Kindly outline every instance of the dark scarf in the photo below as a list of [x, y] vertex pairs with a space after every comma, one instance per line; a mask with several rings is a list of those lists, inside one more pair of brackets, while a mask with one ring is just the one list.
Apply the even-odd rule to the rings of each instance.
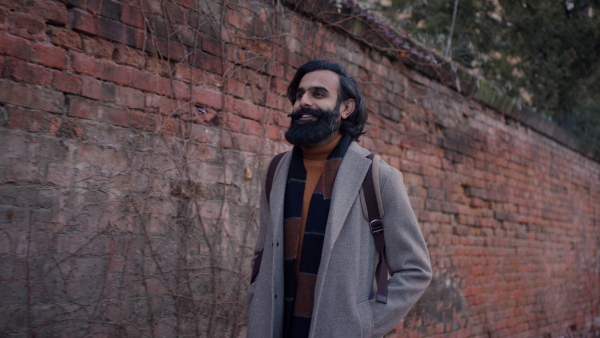
[[308, 337], [310, 328], [314, 298], [314, 292], [322, 251], [332, 192], [337, 172], [350, 143], [351, 139], [348, 135], [344, 135], [337, 146], [326, 159], [325, 165], [311, 198], [306, 220], [306, 224], [302, 246], [299, 272], [296, 279], [296, 265], [304, 191], [307, 173], [303, 161], [302, 149], [296, 145], [293, 149], [291, 161], [286, 186], [284, 205], [284, 297], [284, 337]]

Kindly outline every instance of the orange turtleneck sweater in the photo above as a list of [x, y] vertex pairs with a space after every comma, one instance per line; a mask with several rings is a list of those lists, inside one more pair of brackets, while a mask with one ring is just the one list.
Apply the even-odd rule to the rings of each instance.
[[342, 137], [341, 133], [329, 143], [323, 146], [317, 147], [302, 147], [303, 155], [303, 161], [307, 174], [303, 198], [303, 202], [300, 227], [299, 232], [299, 237], [296, 266], [296, 273], [298, 273], [299, 269], [304, 233], [306, 225], [306, 221], [311, 198], [319, 179], [321, 176], [324, 169], [326, 159], [333, 150], [338, 144]]

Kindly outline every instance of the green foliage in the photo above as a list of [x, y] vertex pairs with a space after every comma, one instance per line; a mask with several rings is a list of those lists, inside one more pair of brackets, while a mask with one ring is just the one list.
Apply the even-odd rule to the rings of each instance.
[[[569, 0], [559, 1], [537, 0], [459, 0], [457, 13], [451, 43], [450, 55], [453, 60], [495, 82], [509, 95], [522, 98], [535, 109], [577, 134], [587, 143], [600, 150], [600, 0]], [[454, 0], [393, 0], [391, 6], [382, 11], [391, 21], [400, 25], [417, 40], [442, 52], [446, 50], [452, 20]]]

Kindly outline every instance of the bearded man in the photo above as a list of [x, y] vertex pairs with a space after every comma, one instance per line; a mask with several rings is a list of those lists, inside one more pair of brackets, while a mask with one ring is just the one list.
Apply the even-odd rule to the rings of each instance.
[[264, 190], [261, 197], [260, 229], [255, 249], [256, 258], [253, 262], [256, 274], [248, 289], [248, 337], [381, 337], [392, 329], [406, 314], [423, 293], [431, 279], [431, 268], [427, 248], [413, 212], [399, 171], [380, 160], [375, 175], [383, 209], [384, 252], [389, 270], [387, 294], [381, 297], [374, 282], [378, 260], [378, 254], [369, 222], [364, 216], [361, 186], [372, 164], [370, 152], [357, 144], [367, 120], [367, 113], [356, 82], [340, 64], [317, 60], [311, 61], [299, 68], [286, 92], [293, 106], [290, 126], [284, 137], [295, 146], [282, 157], [271, 183], [264, 174], [262, 184], [272, 184], [269, 197]]

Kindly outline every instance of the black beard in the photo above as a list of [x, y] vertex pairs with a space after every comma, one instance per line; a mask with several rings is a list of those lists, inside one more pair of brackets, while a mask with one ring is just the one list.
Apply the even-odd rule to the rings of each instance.
[[[324, 140], [335, 132], [339, 130], [341, 123], [338, 104], [336, 107], [332, 112], [331, 110], [327, 111], [311, 108], [303, 108], [289, 115], [292, 119], [289, 129], [285, 134], [286, 140], [290, 143], [299, 146], [307, 146], [316, 144]], [[298, 120], [305, 114], [309, 114], [318, 118], [316, 121], [302, 121]]]

